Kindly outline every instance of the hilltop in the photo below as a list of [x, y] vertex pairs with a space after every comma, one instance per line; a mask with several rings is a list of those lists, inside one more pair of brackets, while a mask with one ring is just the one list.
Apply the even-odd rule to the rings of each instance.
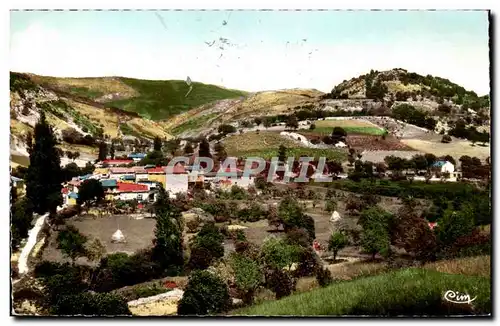
[[192, 89], [189, 93], [190, 86], [184, 81], [178, 80], [148, 80], [120, 77], [78, 78], [62, 78], [31, 75], [27, 76], [35, 83], [60, 95], [79, 98], [83, 100], [88, 100], [105, 105], [105, 106], [139, 114], [142, 117], [154, 120], [166, 119], [195, 107], [218, 100], [243, 97], [248, 93], [196, 82], [191, 82]]

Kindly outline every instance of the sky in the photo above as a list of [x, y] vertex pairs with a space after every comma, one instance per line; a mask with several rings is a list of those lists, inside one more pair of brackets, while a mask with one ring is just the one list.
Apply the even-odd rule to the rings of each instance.
[[10, 70], [59, 77], [82, 77], [121, 76], [146, 79], [170, 79], [185, 80], [189, 76], [192, 81], [207, 83], [248, 91], [272, 90], [290, 88], [314, 88], [328, 93], [338, 83], [368, 72], [372, 69], [381, 71], [399, 67], [424, 75], [428, 74], [446, 78], [481, 95], [489, 93], [489, 54], [488, 15], [486, 11], [68, 11], [12, 11], [10, 26]]

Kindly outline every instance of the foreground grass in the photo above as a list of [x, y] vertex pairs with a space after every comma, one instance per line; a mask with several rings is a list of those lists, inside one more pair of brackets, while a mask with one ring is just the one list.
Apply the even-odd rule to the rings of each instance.
[[[486, 314], [491, 312], [490, 280], [484, 277], [447, 274], [423, 269], [411, 268], [388, 273], [334, 284], [327, 287], [287, 297], [277, 301], [270, 301], [235, 311], [232, 315], [249, 315], [266, 316], [289, 315], [379, 315], [392, 316], [405, 314], [422, 315], [477, 314]], [[472, 304], [451, 304], [443, 300], [444, 293], [449, 290], [470, 294], [471, 298], [478, 296]]]

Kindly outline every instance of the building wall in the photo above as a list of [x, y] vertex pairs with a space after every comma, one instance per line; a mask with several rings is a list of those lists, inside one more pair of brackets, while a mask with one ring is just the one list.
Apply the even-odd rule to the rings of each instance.
[[120, 193], [115, 196], [115, 199], [124, 200], [124, 201], [128, 200], [132, 200], [136, 199], [139, 200], [137, 196], [142, 195], [142, 199], [140, 200], [147, 200], [149, 193], [147, 192], [123, 192], [125, 193]]
[[148, 175], [147, 173], [137, 173], [136, 176], [136, 181], [143, 180], [149, 180]]
[[164, 174], [148, 174], [148, 180], [153, 181], [159, 182], [162, 184], [163, 188], [166, 188], [166, 175]]
[[77, 203], [75, 198], [71, 198], [67, 197], [67, 205], [73, 206], [71, 205], [76, 205]]
[[448, 162], [444, 164], [441, 168], [441, 172], [443, 173], [447, 172], [452, 173], [454, 172], [454, 165], [452, 163]]
[[166, 177], [166, 183], [165, 190], [169, 192], [170, 197], [175, 197], [175, 194], [180, 193], [186, 193], [188, 190], [188, 175], [186, 174], [168, 174]]
[[96, 168], [93, 173], [94, 175], [97, 174], [109, 174], [109, 168]]

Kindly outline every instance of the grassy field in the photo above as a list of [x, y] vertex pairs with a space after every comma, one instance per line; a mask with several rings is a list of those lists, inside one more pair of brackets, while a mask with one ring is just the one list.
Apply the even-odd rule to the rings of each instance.
[[154, 120], [165, 119], [188, 110], [194, 107], [217, 100], [244, 96], [247, 94], [242, 91], [226, 89], [214, 85], [210, 85], [199, 83], [193, 83], [193, 88], [187, 97], [185, 96], [188, 92], [189, 88], [185, 81], [176, 80], [164, 81], [143, 80], [128, 78], [118, 78], [125, 84], [132, 88], [137, 92], [137, 96], [130, 98], [106, 102], [110, 105], [118, 107], [124, 110], [131, 111], [138, 113], [142, 116]]
[[[296, 315], [300, 316], [317, 315], [380, 315], [388, 316], [407, 315], [434, 315], [467, 314], [473, 312], [478, 314], [491, 312], [490, 280], [484, 277], [447, 274], [423, 269], [411, 268], [379, 275], [357, 279], [352, 281], [336, 283], [325, 288], [317, 289], [307, 292], [294, 295], [275, 301], [270, 301], [235, 311], [232, 315], [277, 316]], [[452, 305], [443, 300], [444, 293], [449, 289], [469, 294], [471, 298], [478, 296], [472, 304]]]
[[334, 159], [342, 161], [346, 159], [347, 155], [346, 151], [333, 149], [318, 149], [302, 147], [295, 142], [274, 132], [259, 132], [261, 133], [247, 132], [249, 133], [240, 134], [229, 137], [223, 141], [224, 145], [229, 156], [244, 157], [260, 157], [268, 159], [269, 158], [278, 156], [278, 149], [280, 145], [284, 145], [287, 149], [287, 155], [296, 157], [297, 158], [304, 155], [318, 157], [324, 156], [330, 159]]
[[316, 127], [312, 132], [320, 134], [331, 134], [334, 127], [340, 127], [344, 129], [348, 134], [357, 134], [378, 135], [382, 135], [387, 132], [383, 129], [375, 126], [371, 123], [367, 121], [359, 119], [336, 119], [332, 120], [321, 120], [314, 123]]
[[444, 260], [431, 263], [425, 265], [424, 268], [450, 274], [458, 274], [475, 276], [490, 277], [491, 273], [491, 256], [476, 256], [474, 257], [470, 257], [460, 258], [448, 260]]
[[470, 141], [458, 140], [448, 143], [443, 143], [436, 141], [426, 141], [418, 139], [402, 139], [401, 142], [410, 147], [422, 152], [437, 155], [435, 156], [450, 155], [457, 160], [463, 155], [474, 156], [484, 160], [491, 155], [491, 149], [488, 143], [486, 147], [478, 145], [472, 146]]

